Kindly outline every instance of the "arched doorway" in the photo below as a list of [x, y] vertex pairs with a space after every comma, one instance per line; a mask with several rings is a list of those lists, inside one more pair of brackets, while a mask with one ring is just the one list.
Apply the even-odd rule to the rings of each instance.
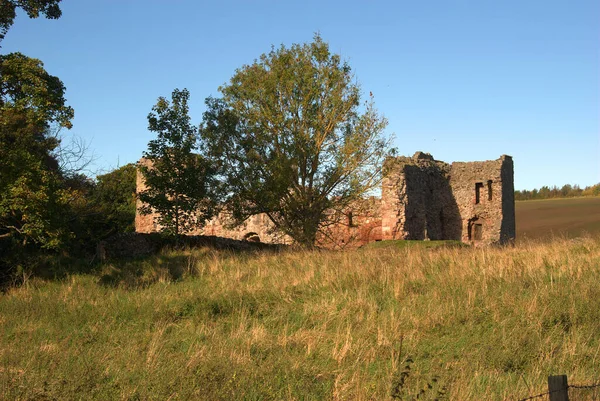
[[483, 240], [484, 221], [481, 218], [475, 217], [469, 220], [468, 231], [468, 237], [469, 241], [479, 241]]
[[246, 233], [243, 238], [244, 241], [253, 242], [261, 242], [260, 238], [258, 234], [254, 232], [248, 232], [250, 233]]

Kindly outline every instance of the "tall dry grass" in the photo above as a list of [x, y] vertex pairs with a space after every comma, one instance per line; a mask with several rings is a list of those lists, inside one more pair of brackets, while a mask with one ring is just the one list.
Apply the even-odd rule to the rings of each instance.
[[340, 252], [298, 251], [278, 253], [236, 254], [205, 249], [166, 252], [153, 258], [105, 266], [101, 274], [72, 276], [61, 282], [33, 281], [0, 297], [0, 394], [6, 399], [114, 399], [300, 400], [311, 399], [356, 400], [421, 399], [482, 400], [515, 399], [544, 391], [548, 374], [567, 373], [571, 383], [597, 382], [600, 377], [600, 238], [518, 244], [516, 248], [382, 248]]

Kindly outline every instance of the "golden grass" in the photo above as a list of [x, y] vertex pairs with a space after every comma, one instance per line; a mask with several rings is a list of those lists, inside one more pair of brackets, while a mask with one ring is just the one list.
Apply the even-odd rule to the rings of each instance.
[[342, 252], [298, 251], [278, 253], [236, 254], [205, 249], [167, 252], [149, 259], [105, 266], [101, 277], [90, 275], [72, 276], [61, 282], [33, 281], [0, 297], [0, 393], [9, 399], [222, 399], [351, 400], [412, 399], [421, 393], [420, 399], [489, 400], [518, 399], [544, 390], [548, 374], [568, 374], [571, 383], [597, 382], [600, 372], [600, 238], [585, 238], [544, 243], [527, 242], [512, 248], [435, 248], [371, 249]]

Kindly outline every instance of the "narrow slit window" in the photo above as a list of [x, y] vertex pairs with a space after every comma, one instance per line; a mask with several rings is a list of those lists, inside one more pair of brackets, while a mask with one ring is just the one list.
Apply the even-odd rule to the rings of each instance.
[[348, 226], [350, 227], [354, 227], [353, 220], [353, 214], [350, 210], [350, 213], [349, 211], [347, 215], [348, 221]]
[[483, 187], [483, 183], [479, 182], [475, 184], [475, 204], [479, 204], [481, 199], [481, 190]]
[[492, 182], [493, 181], [489, 180], [487, 182], [488, 197], [488, 201], [492, 201], [493, 197], [492, 186]]

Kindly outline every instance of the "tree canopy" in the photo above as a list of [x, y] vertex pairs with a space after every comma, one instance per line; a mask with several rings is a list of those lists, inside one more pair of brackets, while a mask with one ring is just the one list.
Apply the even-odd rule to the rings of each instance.
[[65, 104], [64, 87], [60, 80], [46, 72], [41, 61], [27, 57], [19, 53], [6, 54], [0, 57], [0, 172], [0, 238], [17, 235], [22, 242], [33, 241], [51, 248], [58, 246], [65, 233], [64, 226], [58, 222], [63, 210], [61, 206], [67, 201], [68, 195], [62, 185], [58, 164], [53, 152], [59, 144], [59, 140], [49, 132], [53, 123], [59, 127], [70, 128], [74, 110]]
[[112, 234], [123, 232], [130, 232], [134, 231], [135, 210], [136, 174], [137, 170], [135, 164], [128, 164], [110, 172], [97, 177], [97, 183], [92, 196], [92, 201], [97, 204], [103, 212], [104, 221], [111, 231], [108, 232]]
[[59, 4], [62, 0], [0, 0], [0, 44], [16, 18], [17, 9], [20, 8], [27, 13], [30, 18], [38, 18], [41, 14], [46, 16], [49, 19], [57, 19], [61, 17], [62, 13]]
[[582, 188], [577, 185], [566, 184], [561, 187], [555, 186], [550, 187], [546, 186], [542, 186], [540, 189], [526, 190], [515, 190], [515, 200], [519, 201], [524, 200], [542, 199], [563, 198], [586, 196], [600, 196], [600, 184], [589, 186]]
[[228, 188], [228, 206], [234, 218], [239, 222], [254, 214], [266, 213], [278, 229], [305, 246], [313, 246], [320, 230], [331, 222], [332, 211], [343, 209], [372, 189], [380, 182], [382, 161], [389, 152], [389, 140], [382, 135], [388, 121], [376, 111], [372, 98], [362, 103], [360, 87], [355, 81], [350, 66], [337, 55], [330, 52], [328, 44], [317, 35], [312, 43], [295, 44], [288, 48], [282, 46], [260, 56], [258, 60], [237, 70], [229, 82], [220, 88], [222, 98], [208, 98], [201, 131], [205, 152], [218, 167], [221, 175]]
[[65, 92], [65, 87], [60, 79], [47, 73], [42, 62], [37, 59], [28, 57], [20, 53], [12, 53], [0, 56], [0, 105], [6, 113], [12, 111], [25, 113], [29, 123], [44, 127], [51, 123], [56, 123], [66, 128], [72, 128], [71, 120], [74, 114], [73, 109], [66, 105]]
[[140, 200], [146, 204], [139, 210], [146, 214], [158, 212], [158, 222], [164, 233], [177, 235], [187, 232], [200, 225], [214, 214], [218, 186], [214, 178], [214, 169], [203, 157], [192, 152], [197, 149], [198, 128], [190, 123], [188, 102], [189, 96], [187, 89], [181, 90], [175, 89], [172, 94], [172, 102], [161, 96], [148, 116], [149, 130], [157, 133], [157, 138], [149, 142], [148, 149], [144, 154], [147, 163], [138, 165], [144, 177], [147, 189], [139, 194]]

